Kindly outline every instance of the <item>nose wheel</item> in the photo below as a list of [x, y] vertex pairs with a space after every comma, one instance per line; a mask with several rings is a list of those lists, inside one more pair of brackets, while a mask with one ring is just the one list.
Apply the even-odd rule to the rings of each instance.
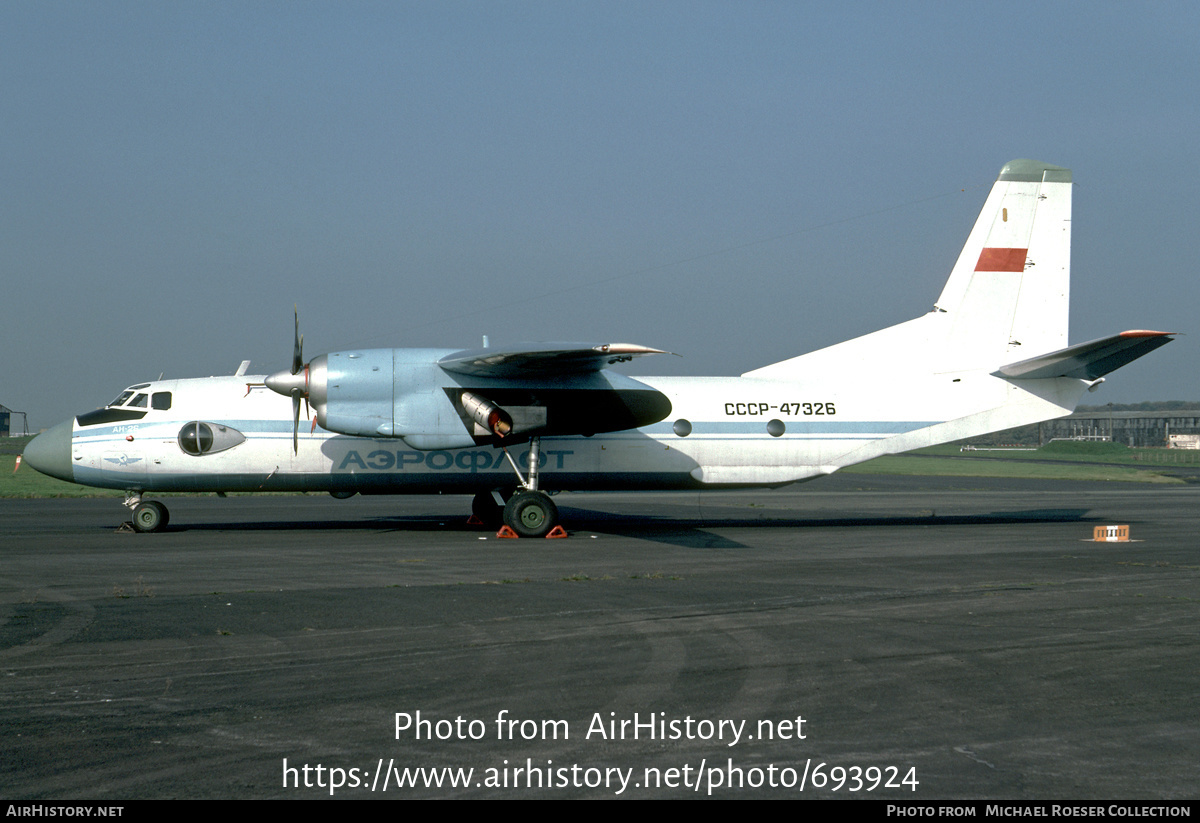
[[169, 521], [169, 512], [166, 506], [157, 501], [143, 501], [133, 509], [133, 526], [136, 531], [145, 533], [162, 531], [166, 527]]

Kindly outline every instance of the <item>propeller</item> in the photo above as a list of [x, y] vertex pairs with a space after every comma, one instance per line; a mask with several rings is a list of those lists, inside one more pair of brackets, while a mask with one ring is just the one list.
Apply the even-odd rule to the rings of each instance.
[[[304, 368], [303, 355], [303, 335], [299, 333], [298, 312], [298, 305], [294, 303], [294, 346], [291, 370], [291, 375], [299, 375]], [[294, 383], [290, 391], [292, 403], [293, 419], [293, 441], [294, 453], [298, 455], [298, 431], [301, 397], [307, 393]]]
[[278, 372], [267, 377], [265, 383], [271, 390], [291, 397], [293, 417], [293, 452], [298, 454], [298, 433], [301, 399], [308, 403], [309, 384], [309, 366], [303, 362], [303, 335], [299, 333], [298, 306], [294, 306], [294, 320], [295, 324], [292, 362], [290, 372]]
[[327, 392], [326, 381], [326, 355], [320, 355], [306, 364], [303, 353], [303, 336], [299, 330], [298, 307], [294, 306], [294, 343], [290, 371], [280, 371], [266, 377], [264, 384], [273, 391], [291, 398], [293, 423], [293, 451], [298, 454], [298, 437], [301, 400], [303, 399], [307, 416], [315, 409], [318, 414], [313, 418], [312, 429], [314, 433], [319, 419], [324, 413]]

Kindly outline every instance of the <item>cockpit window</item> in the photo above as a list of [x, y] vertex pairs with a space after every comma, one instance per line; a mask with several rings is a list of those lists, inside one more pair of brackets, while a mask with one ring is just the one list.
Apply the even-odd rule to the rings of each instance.
[[114, 407], [128, 405], [145, 408], [145, 395], [139, 395], [140, 401], [139, 403], [135, 397], [135, 403], [129, 403], [130, 399], [140, 390], [148, 388], [151, 384], [149, 383], [143, 383], [128, 387], [115, 399], [107, 407]]
[[127, 388], [105, 408], [125, 407], [146, 409], [148, 405], [157, 410], [167, 410], [171, 409], [172, 396], [171, 392], [156, 392], [152, 396], [137, 390], [147, 388], [151, 384], [141, 384]]

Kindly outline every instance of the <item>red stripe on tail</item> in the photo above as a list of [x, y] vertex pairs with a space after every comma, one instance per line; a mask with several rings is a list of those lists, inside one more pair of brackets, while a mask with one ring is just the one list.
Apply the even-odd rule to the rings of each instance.
[[981, 253], [974, 271], [1005, 272], [1024, 272], [1028, 248], [984, 248]]

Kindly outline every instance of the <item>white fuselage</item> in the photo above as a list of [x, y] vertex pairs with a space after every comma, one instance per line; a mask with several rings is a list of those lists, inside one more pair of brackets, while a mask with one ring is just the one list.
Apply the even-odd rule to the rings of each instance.
[[[670, 398], [671, 414], [661, 422], [638, 429], [586, 436], [546, 437], [541, 439], [540, 484], [544, 490], [673, 489], [713, 486], [779, 486], [815, 477], [874, 457], [1066, 414], [1087, 384], [1077, 380], [1035, 381], [1041, 397], [989, 374], [964, 372], [896, 382], [815, 381], [811, 383], [749, 378], [637, 378]], [[396, 437], [353, 437], [328, 432], [302, 418], [295, 452], [290, 401], [264, 387], [262, 375], [158, 381], [143, 388], [147, 394], [171, 393], [170, 409], [147, 408], [142, 418], [71, 427], [71, 464], [74, 482], [101, 487], [155, 491], [277, 491], [294, 490], [381, 493], [465, 493], [514, 487], [518, 480], [502, 449], [492, 446], [427, 450], [412, 449]], [[235, 446], [196, 455], [184, 450], [180, 434], [198, 421], [217, 432], [226, 427], [245, 438]], [[525, 445], [508, 450], [519, 466], [526, 468]]]

